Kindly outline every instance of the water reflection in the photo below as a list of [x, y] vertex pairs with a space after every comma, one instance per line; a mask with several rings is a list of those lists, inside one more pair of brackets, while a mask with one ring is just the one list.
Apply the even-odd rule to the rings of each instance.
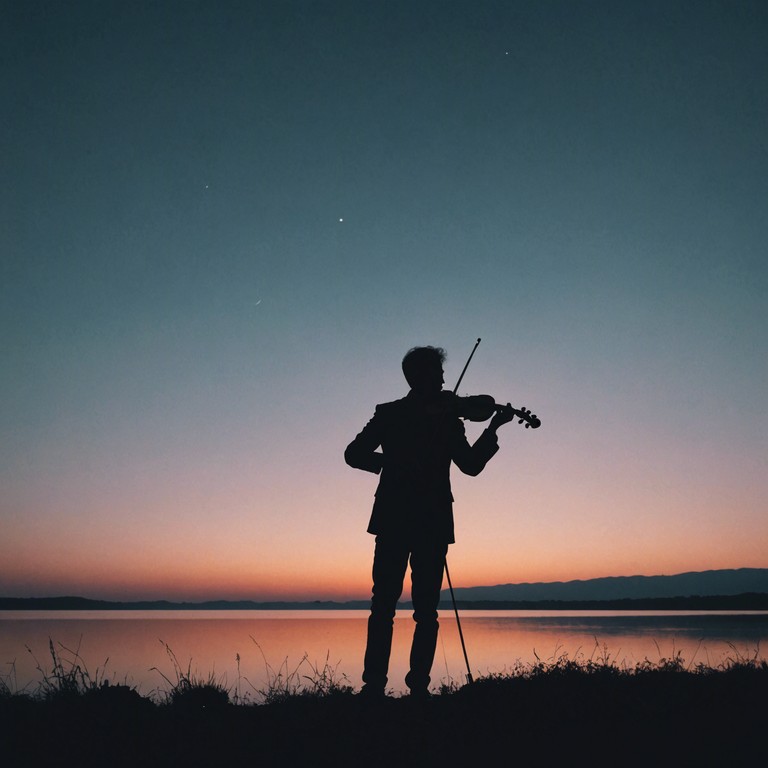
[[768, 638], [768, 615], [707, 614], [664, 615], [654, 614], [630, 615], [617, 613], [608, 615], [550, 615], [534, 617], [479, 617], [462, 622], [467, 643], [474, 650], [470, 659], [473, 668], [484, 674], [514, 667], [516, 662], [531, 663], [538, 659], [550, 661], [566, 653], [569, 658], [604, 660], [631, 667], [647, 659], [654, 662], [680, 655], [687, 665], [702, 663], [715, 666], [738, 654], [751, 657], [759, 651], [761, 643]]
[[[303, 657], [319, 668], [327, 662], [347, 676], [351, 686], [360, 687], [367, 613], [362, 611], [200, 612], [196, 611], [126, 612], [0, 613], [0, 663], [6, 676], [14, 663], [18, 688], [40, 681], [35, 659], [46, 669], [50, 669], [48, 638], [73, 651], [77, 649], [91, 675], [106, 667], [106, 678], [138, 686], [143, 695], [168, 688], [159, 671], [174, 680], [173, 666], [165, 651], [165, 645], [172, 649], [182, 667], [207, 678], [210, 672], [258, 701], [255, 691], [266, 687], [271, 673], [312, 674], [307, 663], [299, 667]], [[511, 670], [518, 662], [528, 664], [566, 654], [571, 658], [604, 658], [631, 666], [647, 658], [653, 662], [680, 654], [687, 664], [705, 663], [714, 666], [737, 654], [753, 657], [768, 640], [768, 613], [741, 614], [689, 612], [685, 613], [623, 612], [578, 613], [505, 611], [480, 613], [466, 611], [461, 618], [472, 671], [477, 675]], [[443, 680], [464, 681], [465, 669], [455, 621], [451, 612], [441, 612], [441, 630], [433, 672], [433, 685]], [[389, 688], [398, 693], [403, 691], [412, 627], [409, 612], [399, 612], [396, 620]]]

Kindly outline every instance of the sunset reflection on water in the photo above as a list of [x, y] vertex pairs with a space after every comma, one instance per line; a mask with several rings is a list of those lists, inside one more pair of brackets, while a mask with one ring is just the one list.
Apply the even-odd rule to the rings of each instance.
[[[15, 688], [33, 691], [42, 677], [36, 666], [50, 671], [49, 637], [66, 662], [76, 650], [92, 678], [98, 673], [112, 682], [136, 685], [142, 694], [161, 694], [177, 676], [166, 647], [172, 651], [182, 671], [207, 679], [211, 674], [232, 689], [258, 702], [273, 675], [294, 673], [296, 683], [327, 664], [356, 689], [360, 686], [367, 618], [367, 611], [149, 611], [115, 612], [0, 612], [0, 661], [5, 678], [15, 671]], [[606, 659], [631, 667], [647, 658], [653, 662], [680, 655], [688, 666], [703, 662], [713, 667], [738, 654], [751, 657], [768, 642], [768, 613], [741, 614], [689, 612], [677, 614], [609, 612], [594, 613], [529, 611], [465, 612], [460, 615], [473, 675], [513, 671], [515, 665], [549, 661], [565, 653], [570, 658]], [[451, 611], [441, 611], [441, 630], [432, 676], [434, 685], [444, 682], [464, 683], [466, 671], [454, 616]], [[388, 687], [395, 693], [403, 693], [413, 624], [408, 610], [397, 612]]]

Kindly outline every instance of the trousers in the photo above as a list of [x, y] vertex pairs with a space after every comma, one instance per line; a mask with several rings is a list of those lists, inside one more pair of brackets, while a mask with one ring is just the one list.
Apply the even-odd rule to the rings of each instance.
[[409, 560], [411, 569], [411, 593], [415, 625], [410, 654], [410, 669], [404, 681], [411, 691], [427, 691], [430, 681], [430, 673], [434, 658], [439, 628], [437, 611], [448, 544], [429, 542], [412, 544], [377, 536], [372, 570], [373, 582], [371, 609], [367, 629], [367, 641], [364, 663], [363, 682], [372, 689], [385, 689], [390, 657], [396, 605], [402, 593], [405, 575]]

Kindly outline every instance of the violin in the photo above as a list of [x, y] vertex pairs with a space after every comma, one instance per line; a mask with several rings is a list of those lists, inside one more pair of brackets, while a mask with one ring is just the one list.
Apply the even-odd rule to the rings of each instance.
[[541, 426], [541, 420], [527, 408], [523, 407], [517, 409], [508, 404], [497, 404], [491, 395], [458, 396], [448, 392], [443, 392], [444, 406], [451, 414], [470, 421], [479, 422], [488, 420], [497, 412], [511, 409], [519, 424], [525, 424], [526, 428], [537, 428]]
[[496, 412], [511, 409], [520, 424], [525, 423], [525, 427], [535, 429], [541, 426], [541, 420], [527, 408], [523, 407], [517, 410], [508, 404], [504, 405], [497, 404], [491, 395], [480, 395], [461, 397], [456, 394], [464, 375], [481, 340], [478, 338], [461, 373], [453, 391], [442, 393], [444, 407], [457, 416], [473, 422], [481, 422], [490, 419]]

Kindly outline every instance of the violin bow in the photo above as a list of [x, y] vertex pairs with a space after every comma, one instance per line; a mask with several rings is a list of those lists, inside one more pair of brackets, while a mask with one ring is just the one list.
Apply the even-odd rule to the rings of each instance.
[[[474, 682], [469, 662], [458, 610], [447, 561], [447, 552], [444, 562], [444, 568], [449, 587], [450, 594], [465, 662], [467, 670], [467, 681], [469, 685]], [[478, 346], [481, 341], [479, 336], [462, 371], [454, 388], [453, 393], [455, 395], [467, 369]]]
[[457, 391], [467, 369], [480, 342], [481, 342], [481, 338], [477, 338], [477, 340], [462, 371], [454, 388], [453, 393], [454, 395], [457, 394]]

